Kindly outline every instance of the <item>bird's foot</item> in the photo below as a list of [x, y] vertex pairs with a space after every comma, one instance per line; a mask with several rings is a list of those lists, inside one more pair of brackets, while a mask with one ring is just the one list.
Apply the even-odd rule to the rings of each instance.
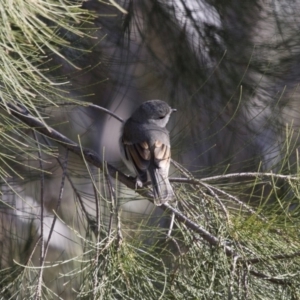
[[143, 184], [141, 180], [137, 177], [136, 178], [135, 189], [142, 188], [143, 186]]

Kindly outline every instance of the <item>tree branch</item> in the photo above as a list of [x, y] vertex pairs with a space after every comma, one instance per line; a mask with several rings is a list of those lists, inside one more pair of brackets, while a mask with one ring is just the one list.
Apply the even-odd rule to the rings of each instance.
[[[85, 148], [82, 149], [79, 145], [59, 132], [52, 128], [48, 130], [43, 123], [29, 113], [25, 108], [7, 102], [8, 106], [12, 115], [29, 126], [45, 136], [55, 141], [70, 151], [83, 158], [88, 162], [102, 170], [103, 164], [98, 154], [92, 150]], [[223, 246], [227, 255], [231, 256], [235, 255], [232, 249], [224, 244], [216, 237], [212, 235], [191, 220], [179, 211], [167, 203], [161, 206], [164, 210], [168, 210], [174, 213], [177, 220], [184, 223], [189, 228], [198, 234], [212, 245], [217, 246]], [[137, 188], [136, 185], [135, 178], [126, 175], [107, 163], [106, 164], [107, 170], [110, 176], [118, 180], [129, 188], [135, 191], [152, 202], [153, 202], [153, 197], [151, 193], [143, 188]]]
[[[93, 165], [99, 168], [103, 171], [107, 171], [110, 176], [118, 180], [129, 188], [136, 191], [139, 194], [153, 202], [153, 196], [151, 192], [144, 188], [136, 187], [136, 182], [135, 178], [126, 175], [107, 163], [104, 164], [97, 153], [89, 149], [80, 147], [80, 145], [76, 143], [51, 127], [47, 126], [35, 117], [30, 114], [24, 107], [10, 103], [3, 104], [0, 97], [0, 107], [7, 111], [8, 107], [10, 114], [41, 134], [51, 139], [88, 162]], [[160, 206], [162, 209], [173, 213], [178, 221], [182, 223], [188, 228], [199, 235], [212, 246], [221, 247], [225, 250], [226, 255], [245, 265], [255, 263], [256, 263], [261, 259], [255, 258], [246, 260], [224, 242], [217, 237], [213, 235], [193, 221], [181, 212], [168, 203], [166, 203]], [[291, 176], [279, 176], [275, 174], [253, 173], [239, 173], [206, 178], [205, 181], [216, 180], [220, 178], [227, 178], [235, 176], [239, 177], [244, 176], [273, 176], [279, 178], [295, 179]], [[263, 278], [275, 283], [283, 283], [282, 279], [272, 278], [264, 274], [251, 270], [251, 274], [259, 278]], [[173, 181], [185, 183], [199, 184], [199, 180], [183, 179], [176, 178]], [[282, 259], [294, 256], [298, 256], [298, 253], [290, 255], [280, 255], [273, 257], [276, 259]], [[105, 164], [106, 170], [102, 170]]]

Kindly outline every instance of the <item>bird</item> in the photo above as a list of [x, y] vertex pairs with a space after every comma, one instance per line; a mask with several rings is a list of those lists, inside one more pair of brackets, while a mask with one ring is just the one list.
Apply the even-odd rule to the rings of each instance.
[[150, 100], [141, 104], [124, 124], [121, 130], [120, 145], [121, 155], [124, 163], [131, 172], [137, 176], [137, 182], [144, 184], [148, 182], [148, 174], [152, 183], [154, 200], [155, 205], [160, 206], [166, 202], [174, 199], [174, 192], [168, 178], [171, 156], [171, 150], [169, 132], [166, 128], [166, 126], [172, 113], [178, 111], [172, 108], [165, 102], [161, 100]]

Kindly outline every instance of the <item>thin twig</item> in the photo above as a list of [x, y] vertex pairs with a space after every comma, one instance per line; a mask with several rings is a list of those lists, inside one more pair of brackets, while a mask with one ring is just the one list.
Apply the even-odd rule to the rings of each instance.
[[195, 178], [194, 177], [190, 171], [185, 168], [180, 164], [179, 163], [172, 159], [171, 158], [171, 163], [183, 174], [188, 178], [191, 179]]
[[[68, 138], [56, 130], [50, 127], [46, 127], [41, 121], [33, 116], [24, 108], [11, 103], [7, 103], [10, 109], [11, 114], [18, 119], [30, 127], [33, 128], [40, 133], [58, 143], [70, 151], [81, 157], [83, 157], [86, 161], [99, 168], [103, 171], [103, 163], [98, 154], [92, 150], [87, 148], [83, 148], [77, 143]], [[107, 164], [107, 169], [111, 177], [116, 178], [118, 172], [118, 179], [129, 188], [135, 190], [135, 180], [132, 176], [127, 176], [109, 164]], [[4, 107], [3, 103], [0, 102], [0, 106]]]
[[255, 277], [263, 279], [276, 284], [284, 285], [288, 285], [290, 284], [289, 280], [285, 279], [281, 279], [270, 276], [263, 273], [252, 270], [250, 270], [249, 273], [255, 276]]
[[97, 190], [93, 183], [94, 196], [95, 196], [96, 216], [97, 224], [96, 241], [97, 239], [96, 248], [96, 252], [94, 261], [95, 269], [94, 273], [93, 292], [94, 299], [97, 299], [97, 295], [98, 279], [98, 275], [97, 268], [99, 263], [100, 249], [100, 234], [101, 224], [100, 207], [100, 203]]
[[[78, 103], [76, 103], [77, 107], [79, 106], [81, 107], [94, 108], [100, 111], [104, 112], [109, 115], [113, 117], [122, 123], [124, 123], [124, 120], [120, 117], [111, 111], [101, 106], [91, 103], [86, 102], [82, 102], [81, 105]], [[59, 105], [59, 107], [72, 106], [73, 108], [75, 104], [74, 103], [66, 102], [60, 102]], [[50, 106], [48, 105], [41, 105], [39, 107], [43, 108], [47, 108]], [[10, 109], [9, 106], [8, 109]], [[0, 100], [1, 102], [1, 97]], [[21, 105], [20, 106], [21, 108]]]
[[38, 157], [40, 169], [40, 179], [41, 183], [40, 190], [40, 230], [40, 246], [41, 244], [40, 253], [40, 268], [37, 286], [35, 297], [36, 300], [41, 299], [42, 291], [42, 285], [43, 269], [45, 258], [45, 253], [44, 236], [43, 238], [44, 230], [44, 180], [44, 176], [42, 158], [41, 150], [37, 135], [35, 131], [33, 129], [33, 133], [35, 141], [37, 146], [38, 152]]
[[[73, 191], [75, 194], [77, 199], [78, 199], [82, 212], [83, 212], [90, 227], [96, 235], [95, 229], [94, 222], [91, 218], [84, 205], [84, 203], [82, 199], [80, 194], [75, 186], [75, 185], [72, 180], [68, 173], [65, 173], [66, 177], [71, 186]], [[63, 169], [63, 164], [59, 158], [57, 156], [56, 159], [61, 168]], [[46, 142], [48, 146], [52, 146], [51, 145], [48, 139], [47, 139], [43, 136], [44, 141]]]
[[[123, 239], [121, 224], [121, 220], [119, 208], [118, 199], [116, 193], [115, 193], [116, 207], [115, 211], [117, 219], [117, 227], [118, 243], [118, 248], [119, 250], [122, 243]], [[118, 180], [116, 177], [116, 185], [117, 185], [118, 182]], [[115, 191], [119, 190], [118, 189], [116, 186]]]
[[33, 250], [32, 249], [31, 253], [28, 258], [25, 264], [26, 265], [30, 264], [29, 263], [32, 259], [33, 255], [35, 251], [38, 246], [39, 242], [40, 244], [41, 236], [39, 236], [39, 237], [34, 245]]
[[232, 299], [233, 293], [233, 285], [235, 281], [234, 278], [236, 274], [235, 275], [236, 271], [236, 268], [238, 257], [233, 257], [232, 266], [231, 275], [230, 284], [229, 282], [229, 287], [228, 300]]
[[100, 106], [93, 104], [89, 104], [88, 107], [90, 107], [95, 108], [108, 114], [112, 116], [116, 119], [122, 123], [124, 123], [124, 120], [117, 115], [112, 112], [109, 110]]
[[65, 183], [65, 181], [67, 169], [68, 155], [69, 151], [67, 149], [64, 162], [62, 168], [62, 175], [61, 184], [58, 197], [57, 204], [55, 210], [54, 217], [51, 226], [47, 242], [46, 244], [45, 255], [45, 257], [49, 248], [50, 242], [51, 237], [54, 230], [55, 224], [56, 223], [58, 210], [60, 206], [62, 199]]
[[243, 288], [242, 290], [244, 294], [244, 298], [242, 299], [248, 299], [248, 278], [249, 270], [251, 267], [252, 266], [248, 265], [244, 267], [243, 270], [240, 271], [244, 272], [242, 274], [242, 284]]
[[112, 186], [111, 178], [110, 177], [108, 171], [106, 174], [107, 179], [107, 183], [110, 197], [111, 203], [110, 219], [109, 223], [108, 232], [108, 237], [110, 237], [112, 231], [113, 221], [115, 213], [116, 206], [115, 199], [114, 194], [115, 196], [114, 190]]
[[251, 172], [246, 172], [244, 173], [234, 173], [222, 175], [215, 176], [203, 178], [202, 177], [201, 181], [213, 181], [222, 179], [226, 179], [236, 177], [270, 177], [288, 180], [293, 180], [298, 181], [300, 180], [299, 176], [295, 175], [296, 176], [288, 175], [284, 175], [275, 173]]
[[219, 197], [208, 184], [202, 183], [201, 184], [205, 187], [206, 187], [211, 194], [218, 203], [223, 211], [225, 215], [228, 222], [229, 223], [231, 223], [230, 219], [229, 214], [226, 208], [223, 204]]
[[176, 239], [170, 235], [168, 236], [168, 240], [166, 241], [170, 240], [174, 243], [180, 256], [184, 255], [183, 254], [179, 245]]
[[[242, 207], [254, 215], [257, 215], [257, 212], [236, 197], [222, 190], [215, 187], [216, 186], [209, 185], [206, 183], [201, 179], [197, 179], [193, 178], [194, 179], [180, 178], [169, 178], [170, 182], [174, 182], [181, 183], [196, 185], [201, 185], [207, 188], [209, 187], [211, 191], [211, 189], [212, 189], [226, 196], [232, 200], [237, 203]], [[267, 220], [265, 218], [258, 215], [258, 217], [265, 221]], [[215, 195], [215, 193], [212, 194]]]
[[255, 258], [243, 260], [246, 263], [255, 264], [263, 261], [276, 260], [288, 259], [300, 256], [300, 251], [295, 252], [290, 254], [282, 254], [270, 256], [259, 258]]
[[182, 213], [173, 207], [168, 203], [166, 203], [160, 207], [165, 210], [170, 210], [175, 216], [177, 220], [183, 223], [190, 229], [197, 233], [205, 240], [214, 246], [218, 246], [224, 248], [225, 254], [232, 257], [234, 256], [238, 256], [233, 249], [229, 247], [223, 242], [219, 239], [207, 231], [196, 223], [191, 220]]
[[168, 232], [167, 235], [167, 239], [171, 237], [172, 230], [173, 230], [175, 215], [173, 212], [171, 215], [171, 219]]
[[[207, 184], [203, 182], [199, 181], [199, 183], [203, 186], [208, 190], [209, 190], [211, 194], [216, 200], [219, 204], [225, 215], [228, 222], [230, 222], [230, 220], [229, 215], [227, 210], [220, 199], [217, 194], [215, 194], [212, 188]], [[185, 168], [177, 162], [173, 160], [171, 160], [172, 164], [186, 176], [188, 180], [192, 180], [193, 181], [195, 180], [194, 176]], [[173, 180], [172, 178], [172, 182], [174, 182]]]
[[116, 209], [117, 221], [117, 228], [118, 242], [117, 240], [118, 245], [118, 249], [120, 249], [123, 239], [123, 237], [121, 225], [121, 221], [119, 209]]
[[109, 0], [109, 2], [124, 14], [128, 14], [128, 11], [121, 6], [115, 1], [113, 0]]
[[97, 227], [97, 233], [96, 237], [97, 239], [97, 243], [99, 243], [100, 236], [101, 222], [100, 205], [100, 201], [98, 195], [97, 189], [95, 187], [93, 183], [93, 188], [95, 200], [96, 213]]

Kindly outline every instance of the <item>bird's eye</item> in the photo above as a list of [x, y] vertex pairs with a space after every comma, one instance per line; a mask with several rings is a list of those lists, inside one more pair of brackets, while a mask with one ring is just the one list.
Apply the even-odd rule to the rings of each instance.
[[158, 119], [164, 119], [166, 117], [166, 113], [165, 115], [162, 111], [161, 113], [158, 117]]

